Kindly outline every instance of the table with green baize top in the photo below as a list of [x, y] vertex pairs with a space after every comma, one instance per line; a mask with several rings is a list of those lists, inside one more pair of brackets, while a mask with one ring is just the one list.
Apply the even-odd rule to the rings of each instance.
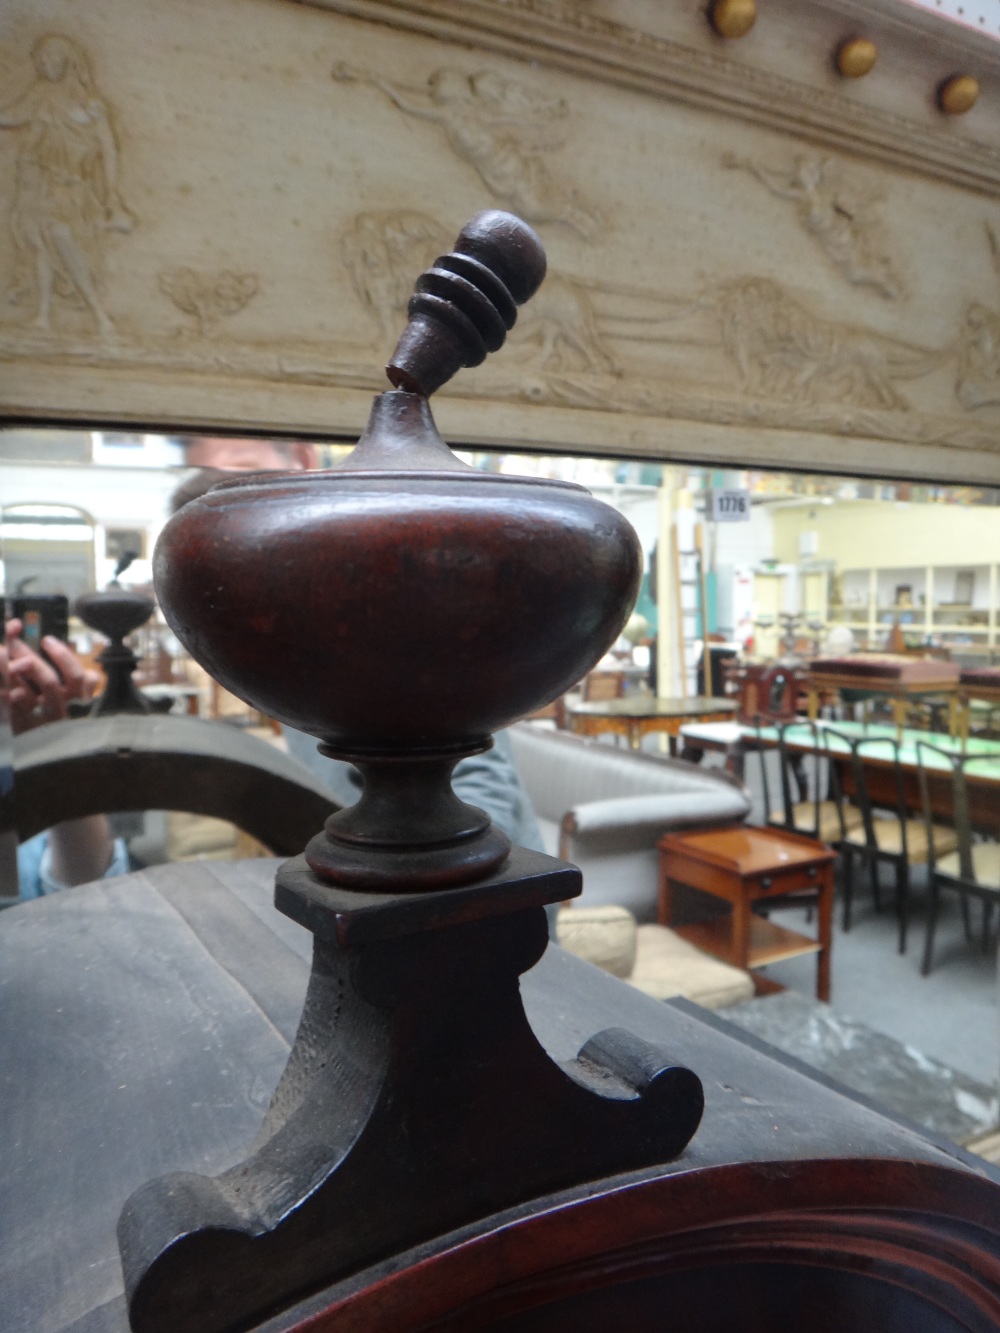
[[735, 714], [738, 705], [734, 699], [696, 696], [692, 698], [629, 697], [581, 703], [569, 708], [569, 726], [574, 733], [590, 736], [608, 733], [625, 735], [632, 749], [641, 749], [642, 738], [651, 731], [670, 735], [672, 752], [678, 732], [685, 723], [730, 721]]
[[[977, 830], [996, 835], [1000, 830], [1000, 741], [956, 738], [937, 732], [903, 728], [901, 734], [896, 726], [841, 721], [831, 724], [788, 724], [784, 731], [785, 746], [793, 754], [814, 753], [814, 734], [819, 738], [821, 753], [846, 760], [839, 767], [842, 789], [849, 798], [856, 789], [845, 743], [840, 739], [896, 740], [907, 806], [918, 814], [922, 808], [919, 782], [918, 743], [975, 757], [966, 770], [972, 824]], [[685, 753], [690, 756], [699, 751], [721, 751], [727, 754], [727, 768], [740, 769], [746, 750], [762, 745], [777, 748], [779, 733], [777, 727], [755, 727], [734, 722], [714, 725], [686, 725], [682, 732]], [[895, 806], [896, 796], [892, 749], [887, 745], [862, 751], [871, 799], [876, 806]], [[952, 808], [951, 772], [944, 757], [924, 749], [925, 766], [932, 771], [928, 787], [934, 815], [949, 818]]]

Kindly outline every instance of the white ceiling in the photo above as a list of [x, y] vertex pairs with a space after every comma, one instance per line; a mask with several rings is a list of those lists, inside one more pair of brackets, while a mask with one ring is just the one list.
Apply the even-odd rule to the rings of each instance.
[[956, 22], [989, 35], [995, 39], [1000, 40], [1000, 0], [909, 0], [909, 2], [925, 10], [942, 15]]

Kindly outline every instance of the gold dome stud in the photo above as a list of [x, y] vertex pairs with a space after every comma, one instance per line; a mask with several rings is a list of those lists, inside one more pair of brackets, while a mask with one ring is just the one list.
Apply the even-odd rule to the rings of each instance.
[[709, 11], [710, 22], [717, 33], [725, 38], [734, 39], [742, 38], [750, 31], [754, 24], [757, 12], [755, 0], [714, 0]]
[[957, 75], [948, 79], [938, 90], [938, 105], [946, 115], [963, 115], [975, 105], [979, 95], [979, 85], [977, 80], [969, 75]]
[[839, 48], [836, 55], [836, 67], [844, 78], [855, 79], [865, 76], [874, 68], [877, 58], [877, 49], [874, 43], [868, 39], [859, 37], [844, 42]]

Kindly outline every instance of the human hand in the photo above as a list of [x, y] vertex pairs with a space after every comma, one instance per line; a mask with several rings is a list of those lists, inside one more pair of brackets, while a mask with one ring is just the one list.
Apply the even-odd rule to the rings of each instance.
[[46, 660], [26, 645], [20, 637], [23, 628], [21, 620], [13, 619], [6, 623], [7, 643], [0, 646], [0, 682], [10, 710], [12, 731], [16, 735], [40, 725], [67, 718], [70, 699], [88, 700], [94, 694], [100, 679], [98, 673], [85, 668], [71, 648], [53, 636], [46, 636], [41, 642], [51, 662]]

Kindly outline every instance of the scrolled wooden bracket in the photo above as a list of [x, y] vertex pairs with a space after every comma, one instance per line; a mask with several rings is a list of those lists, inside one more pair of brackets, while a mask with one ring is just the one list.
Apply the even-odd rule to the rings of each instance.
[[575, 895], [580, 872], [543, 855], [516, 848], [506, 868], [488, 881], [432, 894], [369, 895], [321, 884], [298, 857], [279, 871], [276, 900], [280, 908], [316, 934], [313, 968], [299, 1034], [250, 1158], [214, 1179], [186, 1173], [150, 1182], [129, 1198], [118, 1228], [132, 1328], [138, 1333], [228, 1333], [377, 1258], [548, 1191], [671, 1159], [684, 1149], [702, 1117], [703, 1095], [700, 1080], [661, 1049], [622, 1029], [597, 1033], [567, 1065], [554, 1062], [535, 1038], [522, 1007], [518, 977], [541, 957], [548, 938], [543, 905]]

